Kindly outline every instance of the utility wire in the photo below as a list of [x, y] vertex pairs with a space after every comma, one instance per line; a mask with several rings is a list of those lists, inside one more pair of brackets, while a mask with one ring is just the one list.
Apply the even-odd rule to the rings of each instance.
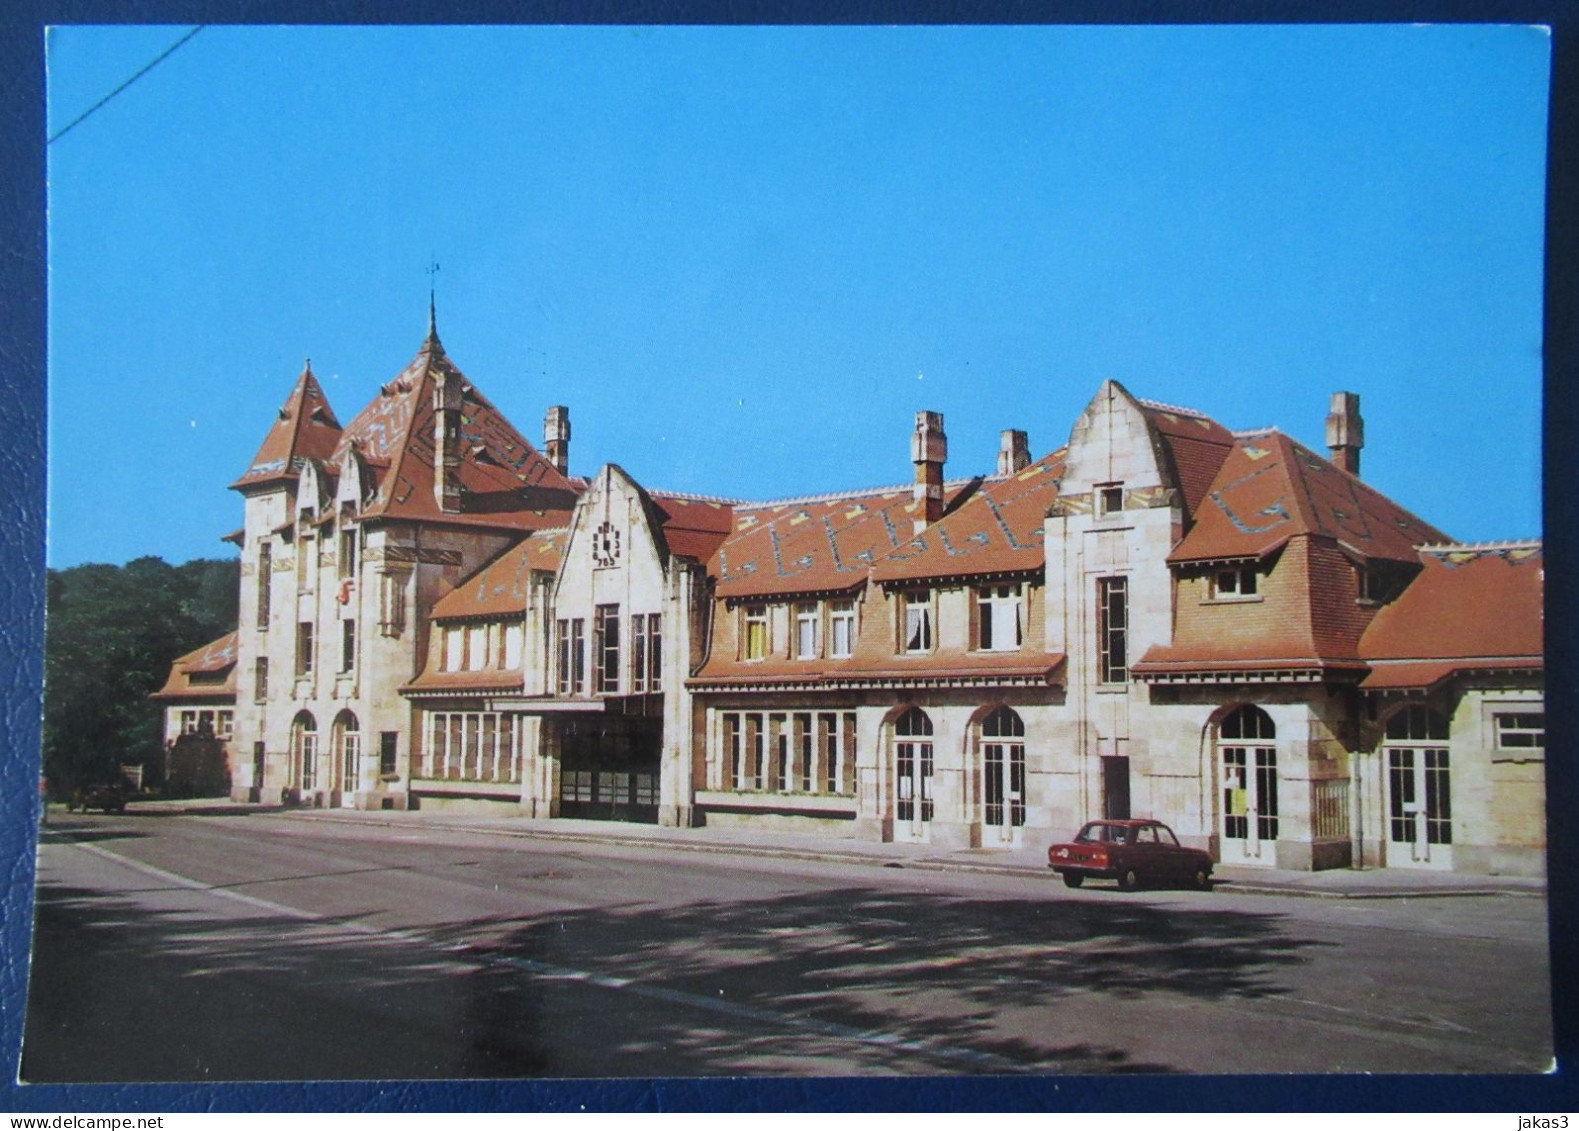
[[61, 129], [48, 139], [46, 144], [52, 144], [128, 88], [190, 40], [208, 25], [197, 25], [159, 55]]

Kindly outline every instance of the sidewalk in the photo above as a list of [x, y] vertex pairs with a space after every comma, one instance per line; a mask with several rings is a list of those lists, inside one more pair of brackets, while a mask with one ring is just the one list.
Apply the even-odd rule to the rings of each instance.
[[[868, 866], [1007, 875], [1051, 877], [1042, 849], [936, 849], [927, 845], [873, 842], [773, 831], [698, 828], [690, 829], [586, 820], [497, 817], [401, 811], [291, 809], [218, 800], [135, 802], [129, 812], [139, 809], [190, 813], [252, 811], [275, 818], [407, 828], [433, 828], [519, 838], [634, 846], [660, 846], [667, 850], [706, 852], [726, 850], [734, 854]], [[1331, 898], [1386, 899], [1481, 895], [1545, 896], [1545, 879], [1392, 869], [1340, 870], [1301, 872], [1219, 865], [1212, 876], [1216, 893], [1286, 895]]]

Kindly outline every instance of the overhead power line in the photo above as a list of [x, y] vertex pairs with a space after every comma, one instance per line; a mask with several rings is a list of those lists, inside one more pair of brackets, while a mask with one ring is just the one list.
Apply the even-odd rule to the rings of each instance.
[[130, 77], [95, 103], [48, 139], [47, 144], [52, 144], [128, 88], [189, 41], [208, 25], [197, 25]]

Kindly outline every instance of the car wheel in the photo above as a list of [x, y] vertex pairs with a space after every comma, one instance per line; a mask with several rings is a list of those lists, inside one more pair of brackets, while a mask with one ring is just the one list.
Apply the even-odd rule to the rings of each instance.
[[1137, 890], [1140, 885], [1139, 877], [1135, 869], [1130, 868], [1123, 871], [1119, 876], [1118, 883], [1121, 890], [1128, 892]]
[[1199, 890], [1206, 891], [1211, 890], [1211, 880], [1208, 872], [1204, 867], [1196, 869], [1193, 875], [1193, 879], [1194, 887]]
[[1084, 875], [1079, 873], [1069, 872], [1063, 872], [1062, 878], [1065, 885], [1071, 889], [1080, 888], [1084, 881]]

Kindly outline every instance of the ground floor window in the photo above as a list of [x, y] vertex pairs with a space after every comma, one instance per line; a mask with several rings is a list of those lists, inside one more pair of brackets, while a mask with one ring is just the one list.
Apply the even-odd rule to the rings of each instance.
[[933, 780], [934, 774], [933, 725], [928, 715], [919, 708], [911, 708], [895, 722], [896, 756], [896, 819], [902, 824], [923, 824], [932, 820], [934, 815]]
[[999, 707], [982, 723], [982, 732], [984, 820], [989, 827], [1017, 827], [1026, 824], [1025, 775], [1025, 726], [1019, 714], [1006, 707]]
[[515, 782], [521, 779], [520, 730], [513, 715], [495, 712], [433, 712], [428, 714], [423, 769], [424, 777], [454, 780], [494, 782]]
[[722, 712], [723, 757], [716, 787], [729, 790], [842, 795], [853, 795], [857, 715], [853, 712], [788, 711], [784, 712]]
[[316, 723], [314, 718], [309, 712], [300, 712], [292, 724], [292, 761], [295, 768], [298, 787], [304, 791], [315, 789], [317, 784], [317, 757], [318, 753]]

